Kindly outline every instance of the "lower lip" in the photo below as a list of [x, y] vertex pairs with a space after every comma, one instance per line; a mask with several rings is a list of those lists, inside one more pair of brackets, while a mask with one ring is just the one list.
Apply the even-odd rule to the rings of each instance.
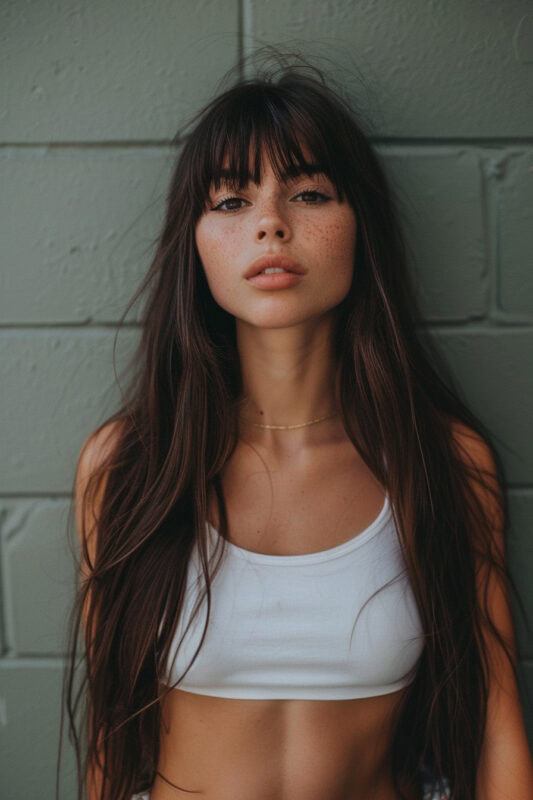
[[247, 279], [251, 283], [261, 289], [278, 289], [290, 287], [302, 279], [303, 275], [301, 274], [289, 272], [280, 273], [258, 274]]

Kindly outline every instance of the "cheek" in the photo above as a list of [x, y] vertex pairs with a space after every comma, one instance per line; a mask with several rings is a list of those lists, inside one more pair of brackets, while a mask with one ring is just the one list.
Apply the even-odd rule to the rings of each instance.
[[232, 278], [234, 278], [237, 248], [235, 237], [228, 233], [227, 225], [223, 231], [218, 225], [199, 223], [195, 231], [196, 246], [209, 288], [215, 300], [225, 308], [231, 295]]
[[321, 255], [328, 266], [335, 269], [337, 273], [347, 274], [351, 276], [355, 252], [356, 234], [356, 226], [353, 218], [348, 218], [335, 219], [321, 226], [319, 230], [310, 231], [309, 240], [315, 252]]
[[228, 247], [228, 238], [217, 226], [201, 223], [196, 227], [196, 244], [199, 256], [209, 283], [213, 281], [224, 272], [224, 265], [228, 263], [227, 255], [226, 251]]
[[195, 234], [196, 244], [200, 258], [207, 272], [210, 270], [211, 265], [217, 261], [217, 255], [221, 246], [223, 245], [223, 239], [216, 227], [208, 224], [205, 222], [200, 222], [197, 226]]

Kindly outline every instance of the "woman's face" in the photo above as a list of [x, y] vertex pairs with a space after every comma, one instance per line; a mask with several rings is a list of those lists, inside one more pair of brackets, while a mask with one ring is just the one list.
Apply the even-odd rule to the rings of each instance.
[[[216, 302], [239, 320], [261, 327], [287, 327], [327, 313], [344, 299], [351, 285], [356, 239], [356, 224], [355, 213], [347, 201], [339, 203], [334, 185], [323, 173], [308, 177], [304, 174], [279, 183], [269, 163], [263, 157], [260, 185], [256, 186], [251, 180], [243, 190], [233, 192], [222, 184], [216, 193], [212, 187], [207, 210], [198, 221], [196, 228], [196, 244], [209, 287]], [[286, 255], [298, 262], [307, 272], [290, 287], [273, 289], [258, 288], [244, 276], [251, 263], [260, 257], [275, 254]]]

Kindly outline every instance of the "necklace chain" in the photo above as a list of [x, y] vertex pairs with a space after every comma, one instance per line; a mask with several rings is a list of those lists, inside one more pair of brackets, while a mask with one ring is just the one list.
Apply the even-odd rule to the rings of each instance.
[[262, 424], [253, 422], [252, 424], [257, 427], [265, 429], [292, 429], [306, 426], [314, 424], [323, 420], [328, 419], [336, 415], [337, 412], [332, 413], [332, 414], [317, 418], [308, 422], [291, 425], [274, 425]]

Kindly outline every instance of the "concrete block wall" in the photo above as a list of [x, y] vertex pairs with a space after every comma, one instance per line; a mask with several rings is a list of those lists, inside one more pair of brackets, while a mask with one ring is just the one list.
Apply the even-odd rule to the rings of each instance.
[[[118, 397], [112, 366], [113, 339], [123, 306], [148, 266], [152, 244], [162, 220], [164, 197], [176, 149], [169, 144], [180, 123], [210, 98], [222, 74], [244, 53], [265, 42], [298, 47], [309, 58], [331, 57], [375, 121], [374, 140], [403, 199], [401, 211], [413, 252], [423, 312], [473, 408], [499, 439], [508, 474], [513, 529], [509, 545], [509, 565], [533, 622], [533, 425], [531, 413], [533, 349], [532, 191], [533, 187], [533, 11], [528, 0], [500, 3], [469, 0], [444, 4], [422, 0], [338, 0], [334, 2], [263, 0], [150, 0], [97, 0], [89, 4], [61, 0], [48, 4], [19, 0], [0, 6], [0, 259], [0, 343], [2, 378], [0, 520], [0, 796], [5, 800], [44, 800], [54, 795], [66, 615], [75, 579], [64, 531], [77, 454], [85, 437], [113, 408]], [[533, 695], [533, 643], [519, 624], [520, 679]], [[118, 367], [138, 336], [135, 314], [118, 340]], [[74, 797], [74, 763], [67, 744], [61, 797]], [[528, 734], [533, 745], [533, 710], [527, 709]]]

